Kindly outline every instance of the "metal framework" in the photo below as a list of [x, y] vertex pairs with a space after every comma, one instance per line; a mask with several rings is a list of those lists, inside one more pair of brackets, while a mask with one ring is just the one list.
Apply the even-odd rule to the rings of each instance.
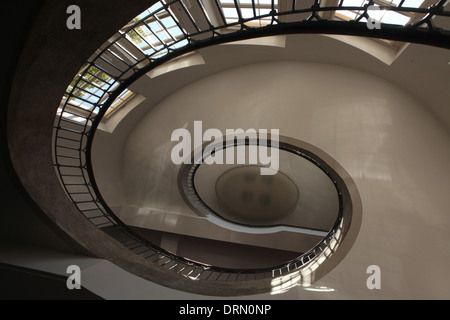
[[[249, 270], [236, 270], [216, 268], [173, 255], [150, 243], [128, 229], [126, 225], [117, 218], [102, 197], [95, 180], [91, 162], [91, 150], [94, 134], [102, 118], [117, 101], [131, 83], [152, 69], [176, 57], [203, 47], [239, 40], [281, 34], [306, 33], [342, 34], [410, 42], [450, 48], [450, 31], [438, 28], [438, 21], [450, 21], [450, 12], [443, 10], [447, 0], [441, 0], [428, 7], [410, 8], [402, 6], [406, 1], [361, 1], [361, 6], [346, 6], [346, 0], [310, 1], [288, 0], [266, 0], [263, 5], [260, 0], [229, 0], [221, 2], [217, 0], [161, 0], [121, 29], [92, 55], [75, 77], [63, 98], [55, 120], [54, 151], [55, 167], [66, 193], [81, 213], [97, 227], [119, 240], [122, 244], [142, 257], [184, 276], [194, 279], [236, 281], [246, 279], [273, 278], [310, 265], [317, 257], [325, 252], [329, 255], [334, 251], [343, 234], [343, 221], [338, 221], [327, 237], [313, 249], [297, 258], [282, 265], [267, 269]], [[365, 21], [369, 19], [371, 5], [380, 5], [380, 9], [408, 16], [409, 22], [404, 25], [380, 23], [380, 29], [370, 29]], [[339, 12], [354, 12], [354, 19], [338, 19]], [[225, 15], [230, 9], [235, 10], [231, 18]]]

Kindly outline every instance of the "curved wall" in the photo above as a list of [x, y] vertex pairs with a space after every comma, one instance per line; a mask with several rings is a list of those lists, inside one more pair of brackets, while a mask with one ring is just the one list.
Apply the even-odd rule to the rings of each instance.
[[194, 83], [172, 94], [146, 114], [130, 134], [123, 150], [123, 165], [121, 173], [127, 206], [149, 208], [187, 214], [192, 214], [179, 195], [176, 183], [177, 167], [171, 163], [170, 152], [175, 143], [169, 140], [174, 129], [186, 127], [193, 133], [193, 120], [203, 120], [203, 128], [234, 129], [239, 128], [280, 129], [280, 134], [302, 140], [319, 147], [338, 161], [353, 177], [361, 195], [363, 206], [363, 219], [360, 233], [353, 248], [341, 264], [320, 281], [326, 286], [368, 294], [366, 269], [370, 265], [381, 266], [384, 293], [396, 298], [439, 297], [450, 294], [448, 287], [440, 279], [445, 276], [450, 264], [448, 211], [450, 200], [447, 195], [450, 178], [450, 140], [448, 134], [420, 104], [391, 83], [359, 71], [330, 65], [294, 62], [278, 62], [251, 65], [222, 72]]

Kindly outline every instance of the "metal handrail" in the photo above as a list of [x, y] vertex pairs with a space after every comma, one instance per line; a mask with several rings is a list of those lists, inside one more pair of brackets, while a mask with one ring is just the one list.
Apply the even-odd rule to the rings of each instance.
[[[200, 9], [200, 17], [190, 14], [189, 9], [179, 0], [174, 0], [166, 2], [156, 2], [160, 5], [145, 17], [125, 27], [106, 42], [89, 58], [64, 95], [54, 126], [54, 153], [55, 167], [65, 192], [82, 214], [97, 227], [119, 240], [123, 245], [146, 259], [192, 279], [215, 280], [224, 280], [228, 281], [264, 277], [276, 277], [306, 266], [327, 249], [334, 252], [335, 246], [343, 235], [342, 229], [343, 223], [342, 219], [338, 219], [326, 238], [308, 252], [293, 260], [275, 267], [253, 270], [239, 270], [214, 267], [174, 255], [154, 245], [132, 231], [117, 217], [104, 200], [95, 180], [91, 159], [91, 150], [95, 132], [102, 118], [116, 98], [134, 81], [152, 69], [172, 59], [189, 52], [205, 47], [238, 40], [281, 34], [302, 33], [317, 33], [354, 35], [411, 42], [450, 48], [450, 31], [434, 27], [434, 17], [450, 18], [450, 13], [443, 10], [446, 0], [441, 0], [429, 8], [410, 8], [387, 6], [382, 9], [411, 14], [424, 14], [422, 18], [406, 26], [381, 24], [381, 29], [370, 30], [360, 20], [367, 15], [368, 5], [374, 4], [373, 0], [363, 7], [344, 7], [341, 0], [337, 6], [321, 6], [320, 1], [316, 0], [312, 7], [298, 9], [294, 0], [291, 8], [284, 11], [275, 8], [273, 0], [271, 13], [243, 19], [237, 1], [235, 3], [239, 18], [237, 22], [227, 23], [219, 2], [214, 1], [223, 23], [219, 25], [214, 25], [200, 0], [192, 3]], [[352, 21], [336, 21], [320, 17], [323, 12], [336, 12], [341, 10], [358, 10], [362, 13]], [[179, 33], [175, 37], [157, 16], [163, 13], [172, 19]], [[187, 32], [188, 26], [183, 25], [170, 8], [178, 5], [187, 18], [186, 23], [195, 31]], [[161, 39], [146, 21], [158, 21], [159, 26], [170, 36], [168, 40]], [[145, 28], [158, 39], [158, 43], [151, 43], [139, 32], [139, 28]], [[248, 26], [249, 22], [258, 20], [270, 17], [271, 23], [262, 27]], [[308, 13], [308, 17], [300, 21], [282, 22], [283, 18], [296, 15]], [[131, 39], [130, 34], [147, 44], [147, 50], [152, 50], [151, 54], [146, 53]], [[201, 20], [209, 26], [203, 29], [197, 20]], [[96, 88], [95, 94], [89, 95], [89, 87]], [[68, 113], [77, 120], [68, 120]]]

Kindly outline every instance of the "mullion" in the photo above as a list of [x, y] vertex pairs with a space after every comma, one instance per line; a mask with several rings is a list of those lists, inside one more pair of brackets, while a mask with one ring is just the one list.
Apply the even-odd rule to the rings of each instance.
[[[107, 81], [101, 78], [95, 74], [91, 72], [88, 70], [85, 72], [92, 76], [96, 78], [98, 80], [104, 83], [104, 85], [110, 84]], [[84, 81], [88, 82], [88, 79], [85, 79], [83, 78]], [[101, 90], [104, 90], [103, 87], [99, 87], [103, 89]], [[96, 69], [97, 67], [93, 65]], [[97, 84], [97, 86], [101, 86], [99, 85]]]
[[164, 33], [170, 37], [173, 41], [174, 43], [176, 40], [169, 31], [159, 18], [160, 17], [155, 16], [156, 21], [161, 28], [162, 28]]
[[72, 98], [77, 99], [82, 101], [84, 102], [79, 105], [83, 105], [85, 103], [91, 104], [91, 106], [97, 105], [95, 104], [97, 103], [90, 102], [90, 101], [80, 97], [76, 96], [72, 94], [70, 94]]
[[80, 141], [75, 139], [61, 136], [57, 136], [58, 139], [62, 139], [68, 141], [75, 142], [79, 143]]
[[214, 0], [214, 4], [215, 3], [217, 7], [223, 22], [224, 22], [226, 26], [226, 23], [227, 25], [226, 18], [223, 11], [222, 6], [219, 2], [219, 0]]
[[[83, 111], [89, 113], [93, 112], [92, 111], [91, 109], [85, 109], [80, 106], [84, 104], [76, 105], [72, 104], [70, 101], [66, 101], [66, 104], [70, 106], [71, 108], [75, 108]], [[94, 107], [93, 109], [95, 109]]]
[[[149, 25], [144, 21], [143, 23], [144, 23], [148, 30], [150, 30], [150, 31], [157, 39], [161, 44], [163, 46], [167, 49], [168, 47], [165, 41], [161, 40], [155, 32], [151, 29]], [[159, 24], [157, 20], [156, 23], [158, 23]]]
[[[85, 97], [80, 97], [76, 96], [72, 91], [72, 93], [68, 95], [71, 95], [73, 99], [77, 99], [81, 101], [84, 101], [79, 105], [85, 105], [85, 103], [92, 104], [90, 105], [95, 105], [102, 99], [100, 98], [96, 99], [94, 95], [88, 95], [88, 96], [84, 98]], [[90, 102], [92, 101], [88, 100], [92, 98], [95, 102]]]
[[[65, 110], [62, 110], [61, 115], [61, 117], [72, 119], [70, 118], [80, 118], [87, 122], [90, 121], [90, 118], [83, 115], [77, 114], [73, 112]], [[67, 115], [64, 115], [64, 113], [67, 113]], [[89, 112], [87, 111], [86, 111], [87, 113]], [[62, 122], [62, 119], [61, 120]]]
[[188, 36], [181, 25], [180, 24], [176, 18], [172, 13], [170, 10], [170, 9], [167, 4], [163, 4], [164, 6], [164, 7], [169, 14], [169, 15], [176, 24], [181, 31], [185, 37], [186, 39]]
[[128, 70], [133, 67], [134, 63], [132, 65], [123, 58], [116, 53], [111, 49], [113, 47], [111, 47], [107, 49], [107, 52], [112, 55], [121, 62], [127, 66], [127, 70]]
[[[156, 48], [150, 43], [146, 40], [144, 36], [143, 36], [134, 28], [132, 28], [137, 35], [138, 33], [138, 35], [148, 46], [150, 48], [154, 51], [157, 51], [157, 48]], [[136, 46], [138, 45], [133, 44]], [[130, 28], [129, 32], [131, 30]], [[138, 48], [140, 49], [139, 46]]]
[[[80, 157], [72, 156], [57, 154], [56, 153], [56, 157], [61, 158], [69, 159], [74, 160], [81, 160]], [[83, 175], [78, 175], [81, 176]]]
[[[175, 35], [177, 29], [178, 30], [179, 30], [177, 26], [172, 26], [167, 29], [168, 33], [170, 33], [172, 39], [173, 38], [175, 43], [176, 41], [177, 43], [186, 39], [181, 35]], [[176, 44], [174, 43], [170, 44], [172, 45]]]
[[86, 89], [78, 87], [79, 86], [74, 87], [78, 90], [82, 91], [89, 95], [97, 97], [99, 99], [100, 99], [102, 98], [103, 97], [96, 94], [99, 90], [98, 88], [95, 92], [95, 93], [88, 91]]
[[149, 23], [155, 22], [150, 20], [162, 19], [166, 18], [171, 16], [171, 15], [167, 10], [167, 8], [165, 8], [165, 11], [160, 12], [148, 15], [149, 16], [145, 17], [146, 18], [139, 21]]
[[238, 15], [238, 21], [241, 22], [243, 20], [241, 11], [240, 6], [238, 0], [233, 0], [235, 5], [236, 10]]
[[[74, 148], [66, 146], [56, 145], [57, 148], [61, 148], [74, 151], [81, 151], [81, 149], [79, 148]], [[77, 133], [82, 134], [82, 132], [78, 132], [74, 130], [69, 129], [62, 127], [61, 126], [60, 130], [64, 130], [66, 131], [70, 130], [69, 132]], [[61, 165], [59, 166], [66, 167], [80, 168], [80, 166], [73, 166], [65, 165]]]
[[82, 127], [86, 127], [87, 123], [88, 122], [84, 123], [80, 123], [74, 120], [69, 119], [65, 117], [62, 117], [61, 120], [62, 121], [73, 124], [73, 125], [77, 125]]
[[[103, 68], [95, 64], [95, 61], [92, 62], [94, 67], [98, 69], [105, 74], [111, 79], [113, 79], [117, 81], [117, 79], [120, 78], [113, 75], [109, 72], [107, 71]], [[102, 55], [98, 56], [103, 60], [107, 61], [105, 59], [100, 56]]]
[[[262, 4], [255, 4], [255, 10], [260, 9], [271, 9], [272, 7], [272, 5]], [[246, 4], [239, 4], [239, 7], [242, 8], [248, 9], [252, 9], [253, 7], [254, 0], [252, 0], [252, 4], [244, 3]], [[236, 7], [232, 4], [228, 3], [229, 4], [223, 4], [222, 7], [225, 8], [234, 8]]]
[[179, 1], [180, 6], [182, 7], [185, 13], [186, 14], [193, 25], [195, 27], [196, 31], [200, 33], [201, 32], [199, 28], [192, 17], [187, 9], [184, 4], [183, 1]]
[[99, 58], [111, 66], [115, 69], [120, 72], [121, 75], [119, 77], [118, 75], [119, 79], [122, 74], [123, 76], [123, 73], [125, 72], [120, 69], [107, 59], [102, 56], [104, 55], [100, 55]]
[[138, 59], [132, 55], [132, 53], [125, 49], [118, 41], [125, 38], [123, 34], [119, 33], [119, 37], [107, 48], [107, 52], [112, 55], [117, 59], [127, 66], [128, 68], [129, 69], [134, 67], [136, 63], [132, 61], [137, 61]]
[[203, 15], [208, 23], [208, 25], [211, 27], [209, 28], [213, 28], [213, 25], [208, 16], [206, 10], [200, 0], [197, 0], [197, 3], [201, 10]]
[[[84, 86], [82, 87], [90, 85], [98, 89], [96, 92], [99, 90], [100, 90], [104, 92], [105, 92], [105, 89], [99, 85], [94, 82], [89, 82], [89, 79], [86, 79], [82, 77], [81, 80], [82, 81], [86, 83], [82, 85]], [[102, 80], [100, 81], [105, 82], [101, 79], [98, 80]], [[98, 77], [94, 76], [95, 77], [98, 79]], [[90, 72], [88, 73], [92, 75]]]

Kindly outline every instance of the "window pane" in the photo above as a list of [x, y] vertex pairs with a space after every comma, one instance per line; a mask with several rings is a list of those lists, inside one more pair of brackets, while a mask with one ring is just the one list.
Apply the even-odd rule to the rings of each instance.
[[[272, 3], [272, 1], [270, 0], [255, 0], [255, 3], [258, 3], [262, 5], [271, 5]], [[278, 0], [274, 0], [274, 5], [277, 6], [278, 4]]]
[[161, 19], [161, 23], [167, 28], [175, 27], [176, 26], [176, 22], [170, 17], [166, 17], [166, 18]]
[[378, 20], [380, 20], [386, 23], [389, 23], [382, 20], [385, 14], [386, 14], [386, 10], [377, 9], [371, 10], [369, 9], [367, 12], [369, 16], [373, 19]]
[[264, 15], [270, 14], [271, 10], [272, 9], [258, 9], [257, 12], [257, 14], [261, 16]]
[[358, 15], [355, 12], [347, 10], [340, 10], [336, 11], [337, 13], [346, 17], [352, 20], [356, 18], [355, 17]]
[[358, 7], [364, 6], [362, 5], [366, 3], [369, 1], [359, 0], [344, 0], [343, 2], [343, 6]]
[[420, 7], [423, 2], [423, 0], [407, 0], [403, 3], [402, 7], [412, 7], [416, 8]]
[[238, 16], [237, 12], [235, 8], [223, 8], [224, 14], [226, 18], [238, 18]]
[[390, 5], [397, 6], [398, 6], [401, 1], [402, 0], [393, 0], [389, 2], [392, 4]]
[[253, 10], [252, 8], [241, 8], [241, 13], [243, 18], [245, 19], [254, 17]]
[[386, 13], [381, 20], [381, 22], [386, 23], [400, 25], [404, 25], [409, 21], [409, 17], [403, 15], [393, 11], [387, 11]]

